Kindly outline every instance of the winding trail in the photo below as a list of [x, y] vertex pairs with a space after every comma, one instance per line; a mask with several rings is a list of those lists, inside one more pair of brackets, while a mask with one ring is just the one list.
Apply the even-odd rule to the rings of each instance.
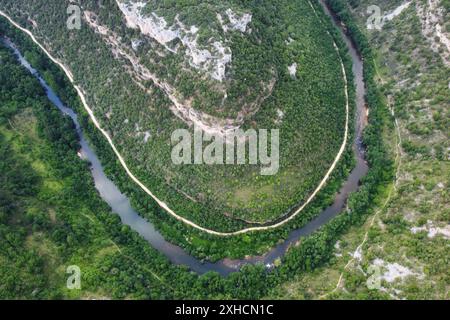
[[[394, 179], [392, 183], [392, 187], [389, 192], [384, 203], [376, 212], [372, 218], [367, 226], [366, 231], [363, 238], [361, 243], [357, 247], [354, 252], [351, 259], [347, 262], [339, 276], [337, 284], [333, 290], [320, 296], [319, 295], [319, 299], [326, 299], [328, 295], [332, 294], [336, 292], [342, 288], [344, 284], [344, 274], [347, 270], [357, 259], [357, 253], [362, 253], [363, 247], [367, 242], [369, 233], [371, 229], [374, 225], [377, 218], [386, 210], [388, 205], [393, 197], [397, 191], [399, 179], [400, 172], [402, 165], [402, 138], [400, 130], [400, 126], [395, 114], [394, 108], [389, 102], [388, 104], [391, 114], [394, 119], [394, 123], [396, 135], [396, 157], [395, 162], [397, 165], [396, 171]], [[381, 80], [381, 78], [377, 69], [377, 73]]]
[[[32, 32], [16, 23], [11, 17], [0, 9], [0, 15], [4, 17], [13, 25], [28, 35], [43, 51], [47, 56], [63, 70], [76, 90], [85, 109], [96, 127], [104, 136], [110, 145], [129, 177], [162, 208], [174, 218], [194, 228], [209, 234], [222, 237], [226, 237], [238, 235], [256, 231], [262, 231], [279, 228], [292, 220], [310, 204], [315, 197], [322, 189], [326, 184], [345, 151], [347, 145], [349, 133], [349, 104], [348, 81], [344, 64], [338, 48], [332, 36], [327, 29], [327, 33], [332, 40], [335, 49], [340, 59], [344, 83], [344, 87], [346, 102], [346, 118], [344, 138], [340, 149], [332, 165], [318, 186], [302, 206], [296, 210], [284, 220], [269, 226], [252, 227], [233, 232], [220, 232], [203, 227], [177, 214], [164, 202], [158, 198], [133, 174], [129, 168], [108, 134], [100, 125], [94, 114], [93, 110], [88, 105], [84, 94], [80, 87], [76, 85], [72, 74], [66, 66], [51, 55], [47, 50], [36, 38]], [[322, 23], [313, 5], [308, 1], [318, 20]]]

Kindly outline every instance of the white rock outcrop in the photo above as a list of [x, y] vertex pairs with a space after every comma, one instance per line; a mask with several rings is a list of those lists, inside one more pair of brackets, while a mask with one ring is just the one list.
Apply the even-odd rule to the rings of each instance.
[[247, 32], [247, 28], [248, 24], [252, 21], [252, 15], [248, 13], [244, 13], [241, 17], [237, 14], [231, 9], [227, 9], [225, 12], [226, 17], [227, 16], [229, 23], [225, 23], [224, 19], [220, 13], [217, 14], [217, 18], [219, 21], [221, 25], [224, 32], [228, 32], [230, 30], [234, 30], [242, 32], [242, 33]]
[[[175, 41], [179, 40], [185, 50], [184, 53], [191, 67], [205, 71], [212, 78], [218, 81], [225, 80], [226, 66], [232, 62], [232, 52], [230, 48], [224, 44], [224, 41], [210, 38], [208, 44], [203, 46], [198, 43], [198, 35], [199, 29], [194, 25], [187, 27], [180, 21], [178, 15], [174, 19], [175, 21], [173, 25], [169, 25], [165, 19], [154, 12], [144, 15], [143, 10], [146, 6], [146, 2], [123, 2], [116, 0], [118, 6], [124, 15], [129, 28], [140, 29], [141, 33], [152, 38], [171, 52], [176, 53], [180, 51], [179, 46]], [[222, 26], [225, 31], [232, 30], [236, 30], [242, 32], [246, 32], [248, 23], [250, 23], [252, 18], [251, 14], [245, 13], [241, 17], [228, 8], [225, 13], [230, 23], [224, 24], [221, 14], [216, 14]]]
[[294, 77], [296, 76], [298, 66], [297, 63], [293, 63], [292, 65], [288, 66], [288, 71], [291, 76]]

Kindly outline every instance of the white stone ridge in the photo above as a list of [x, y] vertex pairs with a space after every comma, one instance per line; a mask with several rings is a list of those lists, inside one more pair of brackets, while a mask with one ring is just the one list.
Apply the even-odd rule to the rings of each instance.
[[[141, 11], [147, 4], [143, 2], [137, 2], [123, 3], [116, 0], [117, 3], [120, 9], [125, 16], [127, 22], [127, 26], [134, 29], [140, 29], [142, 33], [150, 36], [162, 45], [166, 45], [167, 43], [172, 41], [178, 38], [178, 32], [167, 27], [167, 23], [164, 19], [159, 17], [154, 13], [149, 17], [145, 17], [141, 15]], [[170, 47], [166, 46], [167, 50], [172, 50]]]
[[217, 12], [217, 18], [219, 21], [221, 25], [224, 32], [228, 32], [229, 30], [233, 30], [242, 32], [243, 33], [247, 32], [247, 28], [248, 24], [252, 21], [252, 15], [248, 13], [245, 13], [241, 16], [239, 16], [230, 8], [225, 11], [226, 16], [228, 17], [229, 23], [225, 23], [223, 18], [221, 14]]
[[130, 64], [132, 68], [127, 70], [130, 72], [131, 78], [141, 89], [147, 92], [148, 90], [140, 81], [152, 81], [154, 85], [162, 90], [171, 101], [170, 110], [180, 119], [189, 125], [194, 125], [211, 134], [217, 134], [221, 136], [240, 128], [246, 119], [257, 112], [261, 103], [270, 96], [274, 88], [276, 81], [276, 77], [273, 78], [264, 91], [268, 94], [260, 97], [254, 104], [242, 109], [235, 118], [219, 118], [193, 108], [190, 99], [184, 99], [171, 84], [160, 78], [143, 65], [141, 64], [139, 59], [134, 52], [122, 44], [117, 34], [110, 30], [105, 26], [100, 25], [97, 21], [97, 17], [93, 12], [85, 11], [84, 14], [86, 22], [96, 33], [100, 34], [106, 43], [111, 47], [111, 51], [115, 57], [120, 57], [126, 59]]
[[444, 30], [442, 26], [445, 21], [445, 11], [443, 6], [441, 6], [439, 0], [427, 0], [426, 3], [421, 3], [416, 5], [417, 10], [417, 14], [421, 20], [422, 24], [422, 35], [428, 40], [431, 45], [431, 49], [442, 57], [443, 62], [445, 63], [447, 67], [450, 66], [450, 34]]
[[[179, 48], [172, 43], [175, 40], [179, 40], [185, 49], [185, 54], [191, 67], [202, 70], [215, 80], [222, 82], [225, 78], [226, 66], [232, 62], [232, 53], [231, 48], [225, 45], [222, 41], [211, 38], [209, 44], [205, 47], [201, 47], [198, 43], [198, 33], [199, 29], [195, 25], [187, 27], [180, 21], [178, 15], [175, 18], [175, 23], [169, 26], [167, 22], [164, 18], [159, 16], [154, 12], [148, 15], [142, 14], [142, 9], [146, 7], [146, 2], [123, 2], [116, 0], [117, 4], [124, 15], [126, 19], [128, 27], [140, 30], [142, 34], [149, 36], [165, 47], [170, 52], [177, 53]], [[230, 23], [223, 26], [223, 20], [220, 14], [217, 14], [218, 18], [221, 23], [224, 30], [237, 30], [243, 32], [247, 31], [247, 25], [251, 21], [252, 15], [247, 13], [240, 17], [229, 8], [226, 12]]]
[[428, 220], [426, 225], [421, 227], [413, 227], [410, 229], [412, 233], [416, 234], [423, 231], [427, 232], [427, 234], [428, 238], [432, 239], [438, 235], [442, 235], [445, 239], [450, 239], [450, 225], [446, 225], [446, 226], [442, 228], [434, 226], [434, 225], [433, 221], [429, 220]]

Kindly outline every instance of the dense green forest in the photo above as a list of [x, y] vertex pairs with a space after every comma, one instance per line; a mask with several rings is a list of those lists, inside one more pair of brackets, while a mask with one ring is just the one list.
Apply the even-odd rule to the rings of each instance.
[[[219, 231], [233, 231], [248, 227], [250, 222], [260, 223], [273, 221], [305, 201], [317, 186], [331, 165], [342, 143], [345, 126], [345, 94], [339, 56], [334, 49], [333, 40], [326, 32], [328, 23], [318, 21], [308, 1], [207, 1], [212, 6], [183, 6], [183, 2], [179, 2], [182, 17], [198, 18], [204, 10], [222, 10], [229, 4], [235, 12], [252, 12], [251, 33], [224, 33], [219, 29], [218, 37], [231, 47], [233, 58], [225, 84], [210, 83], [184, 65], [179, 55], [163, 54], [163, 47], [134, 29], [126, 28], [122, 13], [113, 0], [101, 2], [81, 1], [83, 13], [96, 15], [95, 23], [110, 31], [107, 36], [98, 33], [83, 15], [81, 30], [68, 30], [66, 26], [68, 1], [46, 2], [2, 1], [2, 8], [22, 25], [33, 31], [39, 40], [47, 44], [49, 50], [71, 70], [77, 82], [86, 93], [89, 104], [136, 176], [154, 193], [177, 213], [202, 226]], [[174, 129], [187, 128], [187, 124], [176, 117], [171, 110], [172, 104], [166, 94], [149, 80], [136, 80], [133, 67], [125, 56], [115, 56], [122, 51], [139, 62], [139, 65], [177, 89], [179, 100], [191, 100], [195, 110], [209, 112], [221, 112], [220, 116], [233, 117], [233, 108], [240, 108], [248, 104], [258, 106], [257, 113], [246, 109], [242, 128], [280, 129], [280, 172], [274, 176], [260, 176], [260, 165], [231, 166], [215, 165], [176, 166], [171, 161], [171, 134]], [[335, 182], [348, 173], [352, 165], [351, 147], [337, 168], [328, 190], [324, 190], [324, 199], [337, 189]], [[217, 86], [228, 93], [228, 107], [216, 103], [218, 97], [208, 98]], [[169, 20], [173, 15], [168, 8], [153, 8]], [[299, 65], [295, 76], [289, 75], [288, 68], [294, 62]], [[270, 94], [260, 88], [273, 80], [275, 84]], [[133, 50], [130, 44], [134, 39], [143, 41], [138, 50]], [[341, 56], [349, 69], [349, 63], [345, 51], [341, 49]], [[309, 219], [311, 215], [305, 212], [301, 220]], [[335, 37], [336, 43], [343, 49], [342, 43]], [[351, 72], [347, 72], [351, 84]], [[195, 20], [203, 21], [207, 16]], [[189, 94], [195, 90], [194, 98]]]
[[[375, 214], [361, 227], [354, 227], [337, 242], [336, 256], [333, 263], [318, 269], [314, 273], [298, 275], [294, 280], [280, 286], [271, 296], [286, 299], [301, 299], [305, 297], [316, 299], [357, 299], [366, 297], [367, 287], [366, 281], [371, 269], [378, 264], [381, 268], [381, 290], [389, 294], [389, 298], [398, 300], [435, 299], [448, 300], [450, 279], [448, 269], [449, 262], [448, 235], [450, 216], [450, 117], [448, 80], [450, 72], [444, 40], [450, 30], [450, 1], [437, 1], [415, 0], [411, 1], [395, 0], [380, 0], [376, 2], [383, 17], [394, 12], [399, 13], [391, 20], [385, 22], [380, 30], [366, 28], [373, 12], [368, 12], [368, 8], [376, 3], [370, 0], [354, 0], [350, 1], [333, 1], [334, 7], [350, 26], [349, 31], [363, 41], [371, 45], [374, 81], [382, 94], [385, 103], [395, 117], [395, 128], [389, 129], [382, 135], [385, 144], [395, 157], [396, 174], [387, 193], [389, 201], [379, 203]], [[410, 276], [394, 275], [395, 280], [383, 278], [396, 266], [414, 273]], [[436, 19], [431, 28], [425, 24], [426, 18], [434, 15]], [[444, 33], [440, 37], [434, 36], [433, 29], [437, 28], [438, 23]], [[357, 251], [361, 259], [353, 259], [352, 254]]]
[[[154, 223], [167, 239], [180, 245], [191, 253], [201, 258], [207, 258], [214, 261], [223, 257], [239, 258], [249, 254], [262, 254], [279, 242], [281, 238], [286, 238], [291, 230], [298, 228], [304, 225], [325, 208], [331, 204], [343, 178], [348, 174], [352, 165], [353, 153], [350, 144], [341, 164], [334, 172], [332, 177], [327, 185], [304, 212], [286, 226], [270, 232], [248, 234], [224, 239], [208, 235], [190, 228], [170, 217], [162, 210], [141, 190], [125, 175], [110, 147], [98, 131], [89, 121], [88, 117], [76, 97], [76, 93], [60, 71], [40, 51], [36, 51], [33, 44], [27, 39], [22, 37], [20, 32], [9, 30], [16, 43], [20, 44], [21, 50], [33, 65], [37, 67], [48, 83], [52, 85], [61, 98], [76, 109], [80, 115], [83, 115], [81, 120], [83, 127], [88, 128], [88, 134], [93, 142], [98, 154], [105, 166], [108, 173], [126, 194], [130, 196], [135, 207], [143, 215]], [[345, 61], [349, 81], [352, 81], [351, 62], [346, 52], [345, 45], [327, 17], [322, 16], [322, 23], [328, 27], [334, 36], [336, 42], [341, 49], [341, 54]], [[350, 92], [351, 101], [353, 101], [353, 86]], [[214, 217], [218, 223], [220, 217]], [[3, 28], [9, 28], [7, 23]], [[239, 226], [236, 220], [234, 226]]]
[[[371, 170], [364, 180], [360, 191], [351, 196], [346, 211], [316, 233], [302, 240], [298, 246], [291, 248], [276, 268], [269, 272], [262, 266], [248, 266], [226, 278], [210, 273], [200, 277], [181, 267], [173, 266], [134, 232], [121, 224], [117, 216], [113, 215], [97, 194], [87, 164], [76, 156], [78, 148], [75, 131], [69, 119], [64, 117], [47, 100], [37, 81], [22, 68], [8, 49], [1, 48], [0, 88], [2, 99], [0, 113], [1, 148], [5, 155], [1, 159], [1, 222], [0, 273], [0, 296], [5, 297], [47, 298], [54, 297], [93, 298], [109, 297], [116, 298], [261, 298], [278, 284], [291, 279], [295, 274], [311, 271], [332, 259], [335, 242], [351, 225], [360, 225], [371, 212], [373, 203], [383, 191], [383, 185], [392, 179], [392, 162], [381, 139], [382, 129], [390, 124], [390, 117], [372, 80], [374, 76], [370, 49], [351, 22], [346, 20], [366, 61], [365, 79], [368, 85], [368, 102], [371, 108], [370, 123], [365, 136]], [[137, 200], [139, 193], [122, 172], [108, 147], [84, 115], [81, 122], [118, 184], [130, 193], [138, 211], [164, 219], [164, 213], [148, 200]], [[40, 59], [44, 67], [53, 68], [25, 38], [21, 33], [12, 31], [4, 22], [1, 29], [6, 31], [29, 57]], [[74, 263], [82, 268], [82, 291], [68, 291], [65, 287], [65, 268]], [[58, 93], [75, 108], [81, 110], [73, 91], [56, 75], [48, 72], [47, 77], [53, 77]], [[228, 241], [210, 241], [214, 245], [205, 249], [213, 252], [233, 244], [248, 243], [244, 237]], [[172, 222], [174, 237], [186, 230], [182, 225]], [[285, 234], [286, 230], [266, 234], [273, 242], [277, 236]], [[266, 235], [251, 235], [257, 239]], [[368, 292], [373, 298], [378, 293]], [[321, 201], [331, 198], [331, 193]], [[164, 231], [162, 221], [160, 227]]]

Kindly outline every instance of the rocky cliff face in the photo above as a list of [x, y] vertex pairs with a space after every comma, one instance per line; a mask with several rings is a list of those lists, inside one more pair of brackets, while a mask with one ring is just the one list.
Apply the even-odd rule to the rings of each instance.
[[[155, 9], [151, 2], [132, 2], [128, 1], [124, 2], [116, 1], [126, 20], [129, 27], [139, 29], [142, 34], [155, 40], [169, 51], [173, 53], [180, 53], [184, 55], [190, 66], [206, 73], [213, 79], [222, 82], [225, 78], [226, 67], [232, 62], [232, 53], [231, 49], [227, 44], [230, 40], [228, 36], [230, 32], [235, 32], [246, 33], [249, 29], [249, 24], [252, 19], [251, 13], [244, 13], [240, 14], [235, 12], [230, 8], [222, 12], [220, 7], [215, 7], [209, 12], [216, 27], [219, 25], [223, 32], [213, 28], [206, 30], [206, 27], [199, 27], [195, 25], [187, 25], [182, 20], [183, 12], [177, 13], [173, 19], [173, 23], [169, 24], [164, 16], [158, 14], [164, 14], [164, 10], [152, 11]], [[212, 36], [203, 44], [199, 44], [199, 34], [206, 31]]]

